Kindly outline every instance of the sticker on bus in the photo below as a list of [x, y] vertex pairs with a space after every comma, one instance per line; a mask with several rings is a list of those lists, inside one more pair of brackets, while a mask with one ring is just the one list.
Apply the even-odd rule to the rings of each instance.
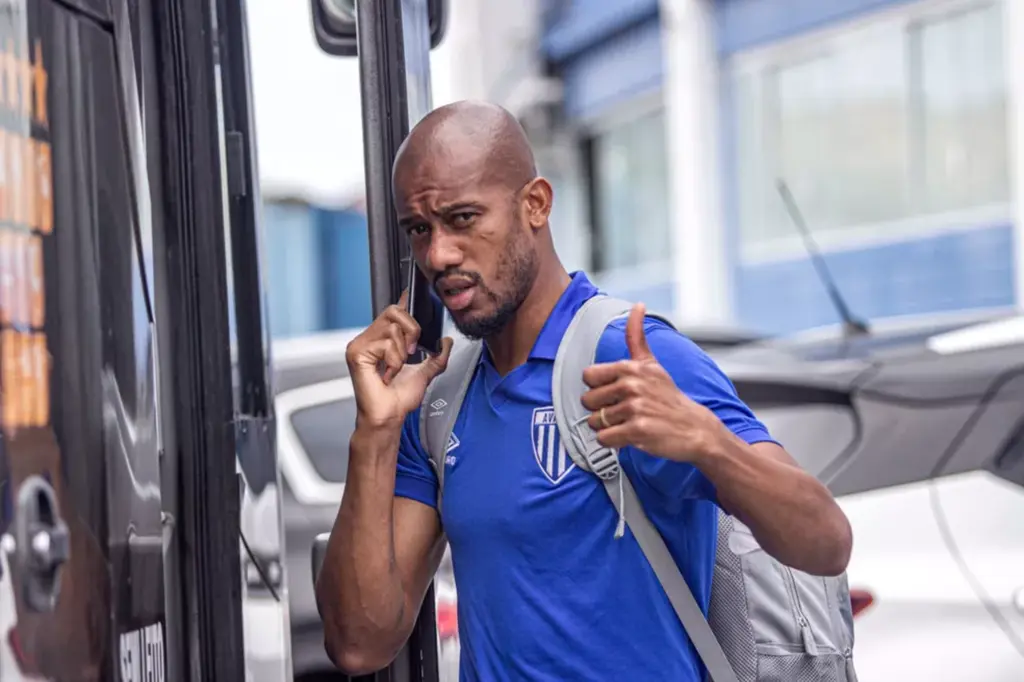
[[120, 678], [122, 682], [166, 682], [166, 664], [163, 631], [161, 622], [136, 630], [124, 633], [120, 636], [119, 659], [121, 674]]

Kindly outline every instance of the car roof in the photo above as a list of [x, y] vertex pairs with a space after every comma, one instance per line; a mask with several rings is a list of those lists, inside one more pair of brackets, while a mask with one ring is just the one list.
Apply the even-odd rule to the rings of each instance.
[[271, 347], [271, 356], [273, 380], [273, 390], [276, 395], [297, 388], [349, 376], [344, 353], [348, 345], [364, 328], [348, 328], [274, 340]]
[[987, 470], [1005, 479], [1024, 485], [1024, 419], [1024, 313], [1005, 310], [954, 315], [922, 316], [873, 325], [870, 333], [854, 336], [810, 334], [781, 337], [720, 354], [716, 360], [757, 415], [770, 420], [782, 414], [792, 414], [772, 427], [798, 460], [840, 495], [975, 470]]

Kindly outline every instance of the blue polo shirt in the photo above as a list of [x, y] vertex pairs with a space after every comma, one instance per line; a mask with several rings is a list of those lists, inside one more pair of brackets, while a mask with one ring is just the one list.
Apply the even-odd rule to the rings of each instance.
[[[456, 583], [461, 647], [460, 678], [463, 682], [577, 680], [699, 682], [705, 671], [658, 581], [629, 530], [619, 541], [613, 538], [618, 516], [597, 476], [578, 469], [567, 456], [552, 425], [552, 368], [558, 345], [575, 311], [598, 291], [582, 273], [575, 273], [538, 337], [527, 362], [502, 378], [483, 352], [448, 445], [442, 522], [449, 540]], [[619, 456], [648, 514], [663, 537], [705, 613], [709, 602], [717, 535], [715, 491], [709, 480], [692, 465], [668, 461], [628, 447]], [[646, 333], [653, 353], [686, 395], [713, 410], [732, 431], [749, 443], [771, 440], [765, 427], [738, 398], [731, 383], [704, 352], [691, 341], [663, 323], [648, 318]], [[399, 454], [395, 493], [436, 508], [436, 478], [418, 436], [418, 410], [406, 419]], [[597, 362], [616, 361], [628, 357], [624, 320], [611, 324], [598, 345]]]

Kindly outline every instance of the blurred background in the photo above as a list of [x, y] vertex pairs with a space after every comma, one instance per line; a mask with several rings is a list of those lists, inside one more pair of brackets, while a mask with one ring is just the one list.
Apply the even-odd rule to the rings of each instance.
[[[565, 266], [586, 271], [607, 291], [669, 315], [709, 351], [762, 338], [753, 354], [730, 356], [748, 368], [788, 363], [798, 377], [872, 365], [883, 379], [926, 398], [950, 399], [979, 356], [951, 368], [932, 362], [938, 353], [957, 361], [985, 345], [1016, 343], [1017, 354], [984, 361], [988, 372], [1000, 373], [1024, 357], [1024, 330], [1015, 316], [1024, 300], [1024, 145], [1017, 131], [1024, 117], [1024, 0], [451, 0], [447, 36], [431, 56], [434, 106], [469, 97], [503, 104], [522, 121], [556, 196], [551, 224]], [[966, 443], [961, 466], [954, 450], [968, 407], [925, 415], [887, 404], [876, 429], [852, 408], [757, 409], [803, 464], [829, 480], [854, 525], [855, 550], [850, 572], [859, 637], [855, 655], [862, 681], [1024, 680], [1024, 487], [1024, 392], [1018, 380], [1003, 397], [1004, 422], [988, 427], [991, 444]], [[343, 487], [354, 406], [343, 360], [344, 345], [372, 318], [357, 61], [326, 56], [314, 43], [308, 2], [248, 2], [264, 238], [285, 523], [292, 656], [296, 680], [330, 680], [308, 569], [311, 538], [331, 527]], [[446, 680], [458, 678], [458, 619], [452, 567], [446, 559], [436, 582], [438, 642]], [[779, 190], [785, 183], [847, 306], [873, 329], [857, 341], [835, 331], [841, 315]], [[988, 327], [971, 337], [954, 335], [964, 325], [1010, 319], [1017, 327]]]
[[[1013, 306], [1024, 290], [1018, 267], [1024, 241], [1015, 238], [1014, 179], [1024, 158], [1010, 135], [1019, 114], [1014, 100], [1024, 73], [1014, 55], [1024, 25], [1012, 19], [1019, 3], [991, 0], [531, 0], [513, 3], [452, 0], [448, 35], [432, 56], [434, 106], [469, 97], [500, 103], [521, 118], [535, 147], [541, 171], [555, 186], [554, 232], [558, 250], [569, 267], [587, 270], [611, 293], [643, 301], [688, 323], [736, 325], [763, 333], [789, 332], [838, 321], [774, 186], [777, 178], [787, 182], [851, 307], [865, 317]], [[357, 62], [326, 56], [314, 45], [309, 15], [283, 2], [251, 2], [252, 63], [269, 272], [270, 318], [275, 339], [363, 325], [370, 319]]]

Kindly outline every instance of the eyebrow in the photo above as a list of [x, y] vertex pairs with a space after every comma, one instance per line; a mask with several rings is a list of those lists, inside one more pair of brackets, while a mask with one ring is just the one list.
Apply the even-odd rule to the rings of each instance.
[[[481, 208], [480, 203], [473, 201], [461, 201], [454, 203], [441, 206], [435, 213], [440, 217], [445, 218], [457, 212], [469, 209], [480, 210]], [[423, 221], [422, 217], [418, 215], [400, 217], [398, 221], [399, 226], [406, 229]]]
[[417, 224], [423, 220], [418, 216], [405, 216], [403, 217], [399, 217], [398, 222], [399, 227], [403, 229], [407, 229]]
[[437, 214], [446, 217], [463, 210], [469, 209], [480, 210], [480, 203], [473, 201], [462, 201], [459, 202], [443, 206], [437, 211]]

